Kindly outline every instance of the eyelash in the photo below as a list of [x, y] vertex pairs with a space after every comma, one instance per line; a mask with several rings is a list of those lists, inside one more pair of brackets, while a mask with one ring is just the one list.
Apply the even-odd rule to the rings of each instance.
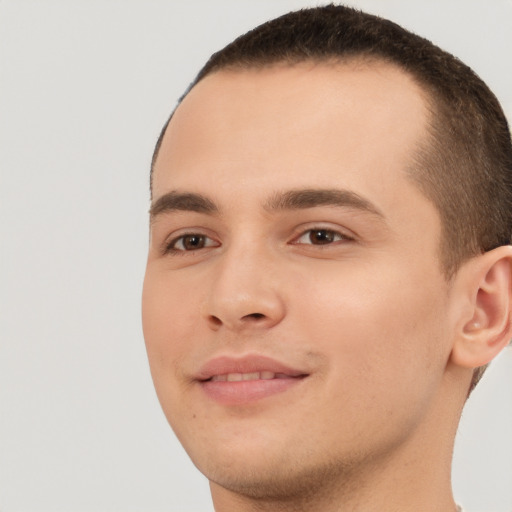
[[[183, 255], [183, 254], [220, 246], [220, 243], [205, 234], [196, 232], [186, 233], [174, 238], [165, 245], [165, 254], [172, 254]], [[340, 242], [349, 242], [354, 240], [354, 238], [336, 230], [320, 227], [315, 227], [302, 231], [303, 232], [290, 243], [293, 245], [330, 246]], [[193, 239], [194, 238], [202, 240], [205, 243], [201, 247], [186, 249], [184, 245], [187, 238]], [[319, 235], [324, 238], [325, 242], [320, 241], [318, 244], [299, 242], [304, 237], [309, 236], [310, 241], [313, 234]], [[176, 248], [180, 243], [183, 248]]]
[[[317, 235], [322, 234], [322, 236], [327, 238], [325, 242], [321, 242], [316, 244], [304, 244], [307, 245], [313, 245], [317, 246], [332, 245], [338, 242], [342, 242], [344, 241], [349, 242], [355, 239], [339, 231], [332, 229], [320, 227], [313, 227], [302, 232], [300, 236], [296, 238], [293, 244], [301, 244], [297, 241], [308, 235], [311, 242], [311, 236], [315, 234]], [[329, 239], [332, 237], [334, 239]]]
[[[166, 244], [165, 249], [165, 253], [176, 254], [182, 254], [188, 252], [193, 252], [197, 251], [201, 249], [212, 247], [218, 247], [220, 244], [207, 235], [200, 233], [186, 233], [174, 238], [170, 242]], [[193, 238], [202, 239], [207, 244], [197, 248], [187, 250], [183, 245], [187, 238]], [[184, 247], [179, 249], [175, 247], [180, 243]]]

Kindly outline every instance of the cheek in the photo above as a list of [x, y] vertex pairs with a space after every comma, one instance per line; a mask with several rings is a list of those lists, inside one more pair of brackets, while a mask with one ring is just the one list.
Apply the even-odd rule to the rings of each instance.
[[329, 357], [331, 374], [338, 376], [344, 387], [351, 386], [350, 393], [363, 395], [389, 393], [392, 388], [399, 394], [408, 386], [418, 391], [435, 383], [433, 379], [441, 375], [447, 355], [441, 341], [446, 337], [445, 326], [441, 325], [442, 312], [446, 306], [436, 280], [425, 281], [422, 274], [411, 269], [408, 274], [402, 269], [387, 265], [380, 273], [376, 269], [352, 267], [351, 271], [335, 280], [331, 279], [317, 279], [308, 283], [303, 282], [302, 295], [308, 298], [297, 315], [309, 339], [314, 340], [318, 350], [324, 351]]
[[191, 349], [195, 337], [194, 332], [198, 327], [198, 299], [191, 289], [187, 293], [183, 292], [190, 287], [177, 282], [175, 278], [171, 279], [165, 273], [150, 269], [145, 275], [142, 300], [142, 315], [144, 335], [150, 368], [155, 390], [163, 411], [169, 423], [181, 440], [179, 426], [193, 420], [194, 413], [188, 402], [182, 399], [188, 392], [187, 383], [183, 378], [183, 363]]
[[144, 336], [150, 367], [157, 393], [160, 393], [162, 387], [174, 376], [180, 360], [191, 345], [186, 341], [191, 339], [191, 331], [198, 325], [197, 318], [197, 302], [192, 300], [193, 294], [187, 293], [176, 293], [177, 287], [176, 283], [165, 278], [164, 274], [147, 271], [145, 277], [142, 298], [142, 320]]

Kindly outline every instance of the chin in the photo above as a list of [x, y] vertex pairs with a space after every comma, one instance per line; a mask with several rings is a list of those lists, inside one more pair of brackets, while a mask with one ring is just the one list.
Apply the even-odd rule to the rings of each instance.
[[312, 489], [317, 487], [314, 483], [315, 478], [312, 478], [310, 472], [302, 478], [297, 475], [289, 467], [276, 469], [267, 467], [263, 468], [256, 468], [250, 464], [246, 464], [245, 467], [230, 468], [227, 472], [224, 468], [210, 471], [206, 476], [212, 484], [237, 494], [243, 496], [253, 499], [277, 501], [281, 500], [284, 501], [293, 497], [295, 499], [303, 493], [307, 489], [309, 494]]
[[309, 496], [313, 497], [334, 486], [338, 488], [343, 480], [349, 482], [354, 469], [354, 465], [336, 461], [322, 461], [314, 462], [304, 454], [294, 457], [275, 457], [275, 451], [265, 456], [264, 450], [259, 450], [257, 456], [248, 452], [242, 457], [236, 457], [230, 456], [209, 458], [199, 464], [194, 461], [199, 470], [209, 479], [213, 492], [217, 487], [254, 500], [271, 501], [284, 501], [302, 499], [307, 501]]

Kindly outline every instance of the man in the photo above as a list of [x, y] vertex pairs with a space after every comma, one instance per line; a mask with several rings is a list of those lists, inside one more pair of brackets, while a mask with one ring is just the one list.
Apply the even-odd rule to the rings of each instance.
[[454, 437], [464, 402], [488, 363], [507, 345], [511, 334], [512, 147], [507, 122], [495, 97], [470, 69], [435, 46], [388, 21], [337, 5], [294, 12], [260, 26], [212, 56], [175, 110], [156, 147], [152, 169], [151, 238], [143, 297], [143, 322], [149, 360], [158, 397], [169, 422], [194, 463], [209, 478], [215, 511], [457, 511], [449, 481]]

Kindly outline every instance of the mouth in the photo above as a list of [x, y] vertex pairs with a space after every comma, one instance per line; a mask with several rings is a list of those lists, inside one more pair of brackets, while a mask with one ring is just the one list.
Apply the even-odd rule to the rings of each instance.
[[215, 382], [238, 382], [243, 381], [266, 380], [280, 379], [299, 378], [306, 376], [304, 375], [294, 376], [281, 373], [276, 373], [269, 371], [263, 371], [259, 372], [241, 373], [230, 373], [219, 375], [214, 375], [206, 381]]
[[290, 367], [269, 357], [253, 355], [240, 358], [222, 357], [211, 360], [200, 370], [197, 380], [207, 397], [215, 402], [225, 406], [249, 404], [276, 395], [284, 393], [299, 385], [309, 374], [301, 370]]

